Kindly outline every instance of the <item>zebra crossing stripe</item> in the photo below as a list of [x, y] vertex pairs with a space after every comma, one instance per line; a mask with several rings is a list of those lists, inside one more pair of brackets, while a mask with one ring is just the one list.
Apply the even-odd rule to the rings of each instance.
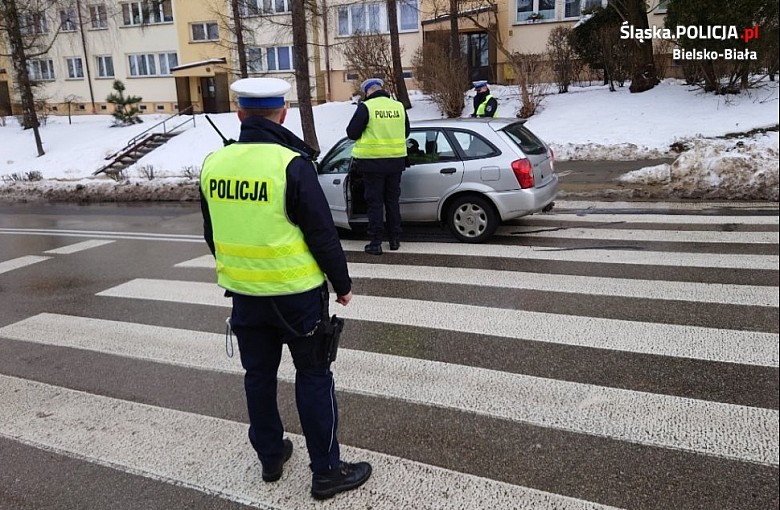
[[[362, 351], [343, 349], [334, 368], [338, 389], [475, 413], [528, 424], [642, 444], [688, 451], [768, 465], [778, 465], [778, 411], [766, 409], [550, 379], [446, 363]], [[123, 322], [49, 314], [41, 314], [0, 329], [0, 336], [14, 340], [96, 351], [121, 356], [223, 372], [242, 373], [240, 361], [223, 356], [224, 335]], [[279, 378], [294, 382], [294, 366], [285, 353]]]
[[[762, 366], [778, 367], [779, 351], [778, 334], [654, 323], [513, 310], [479, 306], [396, 298], [359, 295], [348, 306], [334, 311], [344, 318], [454, 331], [542, 342], [648, 354]], [[96, 294], [102, 296], [175, 302], [226, 307], [231, 307], [231, 301], [223, 297], [222, 290], [213, 284], [198, 282], [148, 279], [135, 279]]]
[[538, 214], [514, 221], [522, 224], [524, 219], [553, 224], [564, 221], [568, 222], [597, 223], [606, 226], [617, 226], [621, 224], [634, 223], [670, 224], [707, 225], [778, 225], [780, 221], [779, 216], [730, 216], [708, 215], [682, 215], [660, 214], [612, 214], [608, 213], [598, 214], [587, 214], [579, 212], [558, 212], [554, 211], [549, 214]]
[[[780, 263], [780, 257], [773, 255], [754, 255], [744, 254], [665, 252], [609, 249], [580, 249], [492, 244], [440, 243], [424, 242], [404, 242], [401, 254], [416, 254], [500, 258], [553, 261], [569, 261], [573, 262], [683, 267], [724, 268], [762, 270], [777, 270]], [[341, 244], [345, 251], [363, 253], [366, 241], [342, 240]]]
[[43, 261], [50, 259], [52, 257], [49, 257], [31, 255], [29, 256], [24, 256], [9, 260], [0, 262], [0, 274], [31, 265]]
[[[589, 295], [614, 296], [649, 299], [773, 307], [780, 307], [780, 299], [776, 287], [725, 284], [626, 279], [538, 273], [514, 271], [470, 269], [450, 267], [419, 266], [415, 265], [349, 263], [350, 277], [458, 284], [489, 287], [521, 289]], [[215, 266], [213, 257], [209, 255], [178, 263], [176, 267], [208, 268], [213, 270]]]
[[[296, 447], [291, 460], [287, 463], [281, 483], [265, 484], [260, 481], [260, 465], [246, 438], [246, 425], [231, 421], [116, 399], [12, 377], [0, 375], [0, 391], [4, 396], [0, 401], [0, 436], [26, 444], [133, 474], [184, 486], [244, 504], [266, 509], [343, 509], [344, 499], [338, 497], [324, 502], [315, 502], [309, 495], [311, 479], [304, 440], [300, 435], [288, 435]], [[371, 462], [374, 468], [373, 475], [362, 489], [349, 493], [349, 505], [354, 508], [392, 509], [405, 508], [439, 508], [443, 500], [452, 509], [494, 508], [595, 510], [613, 508], [598, 504], [479, 477], [357, 448], [342, 446], [343, 458], [348, 461], [363, 460]]]
[[115, 241], [109, 240], [89, 240], [46, 251], [43, 253], [52, 254], [70, 254], [100, 246], [113, 243]]
[[740, 232], [663, 230], [602, 228], [558, 227], [550, 226], [548, 230], [541, 230], [547, 227], [519, 226], [502, 226], [497, 229], [496, 235], [503, 236], [519, 236], [537, 238], [560, 239], [614, 240], [632, 242], [655, 242], [698, 243], [778, 244], [780, 240], [780, 232]]
[[672, 211], [676, 210], [691, 211], [700, 211], [704, 214], [716, 216], [722, 210], [734, 211], [738, 210], [753, 211], [777, 211], [777, 203], [763, 201], [745, 202], [723, 201], [724, 202], [707, 201], [671, 202], [604, 201], [570, 200], [556, 200], [553, 214], [563, 211], [581, 214], [600, 214], [606, 211], [619, 211], [623, 212], [632, 210], [651, 211]]

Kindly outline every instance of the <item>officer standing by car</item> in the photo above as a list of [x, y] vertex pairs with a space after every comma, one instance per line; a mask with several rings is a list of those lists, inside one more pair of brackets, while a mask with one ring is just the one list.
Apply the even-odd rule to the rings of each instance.
[[286, 81], [273, 78], [240, 79], [230, 86], [238, 97], [241, 131], [238, 143], [230, 144], [206, 157], [201, 175], [201, 204], [204, 221], [204, 237], [216, 259], [218, 283], [233, 300], [230, 324], [237, 338], [245, 377], [245, 387], [249, 419], [249, 439], [262, 464], [262, 479], [267, 482], [279, 481], [294, 446], [285, 438], [277, 404], [277, 375], [283, 343], [287, 343], [296, 369], [296, 403], [313, 473], [311, 493], [315, 499], [327, 499], [340, 492], [356, 488], [370, 478], [371, 466], [366, 462], [342, 463], [336, 434], [338, 421], [335, 391], [322, 321], [328, 317], [327, 275], [341, 305], [347, 305], [352, 298], [351, 283], [344, 254], [312, 161], [314, 150], [281, 125], [286, 115], [284, 95], [291, 89]]
[[496, 99], [491, 94], [486, 80], [472, 81], [476, 94], [473, 101], [474, 111], [471, 116], [474, 117], [495, 117], [497, 113], [498, 104]]
[[382, 255], [382, 243], [386, 229], [389, 239], [390, 250], [398, 250], [400, 246], [401, 224], [400, 207], [399, 203], [401, 176], [406, 164], [407, 149], [406, 140], [410, 132], [409, 121], [403, 104], [395, 100], [383, 89], [384, 81], [378, 78], [364, 80], [360, 87], [366, 99], [359, 104], [346, 129], [347, 137], [356, 141], [352, 153], [356, 171], [362, 174], [364, 185], [364, 195], [367, 205], [369, 243], [364, 249], [367, 254]]

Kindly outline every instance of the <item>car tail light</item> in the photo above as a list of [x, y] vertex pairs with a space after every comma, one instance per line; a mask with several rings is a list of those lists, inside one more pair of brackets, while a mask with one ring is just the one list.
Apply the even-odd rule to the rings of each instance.
[[534, 181], [532, 165], [528, 159], [520, 159], [512, 162], [511, 165], [513, 172], [521, 188], [530, 188], [534, 187]]

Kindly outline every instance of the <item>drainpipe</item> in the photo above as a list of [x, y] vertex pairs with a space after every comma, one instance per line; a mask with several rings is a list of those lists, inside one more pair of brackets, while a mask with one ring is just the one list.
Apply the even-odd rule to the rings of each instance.
[[331, 89], [332, 91], [331, 82], [331, 72], [329, 50], [330, 45], [329, 43], [328, 20], [328, 13], [327, 0], [322, 0], [323, 33], [324, 39], [325, 64], [326, 70], [326, 101], [330, 102], [332, 98]]

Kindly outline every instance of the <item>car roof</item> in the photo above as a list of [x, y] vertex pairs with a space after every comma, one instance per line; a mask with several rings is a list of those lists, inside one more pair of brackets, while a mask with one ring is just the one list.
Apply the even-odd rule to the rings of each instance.
[[480, 127], [484, 128], [489, 126], [492, 130], [497, 131], [511, 124], [518, 123], [525, 123], [527, 119], [507, 118], [481, 118], [464, 117], [460, 118], [446, 118], [418, 120], [411, 120], [410, 124], [412, 128], [424, 128], [428, 127], [449, 128], [468, 128], [480, 130]]

